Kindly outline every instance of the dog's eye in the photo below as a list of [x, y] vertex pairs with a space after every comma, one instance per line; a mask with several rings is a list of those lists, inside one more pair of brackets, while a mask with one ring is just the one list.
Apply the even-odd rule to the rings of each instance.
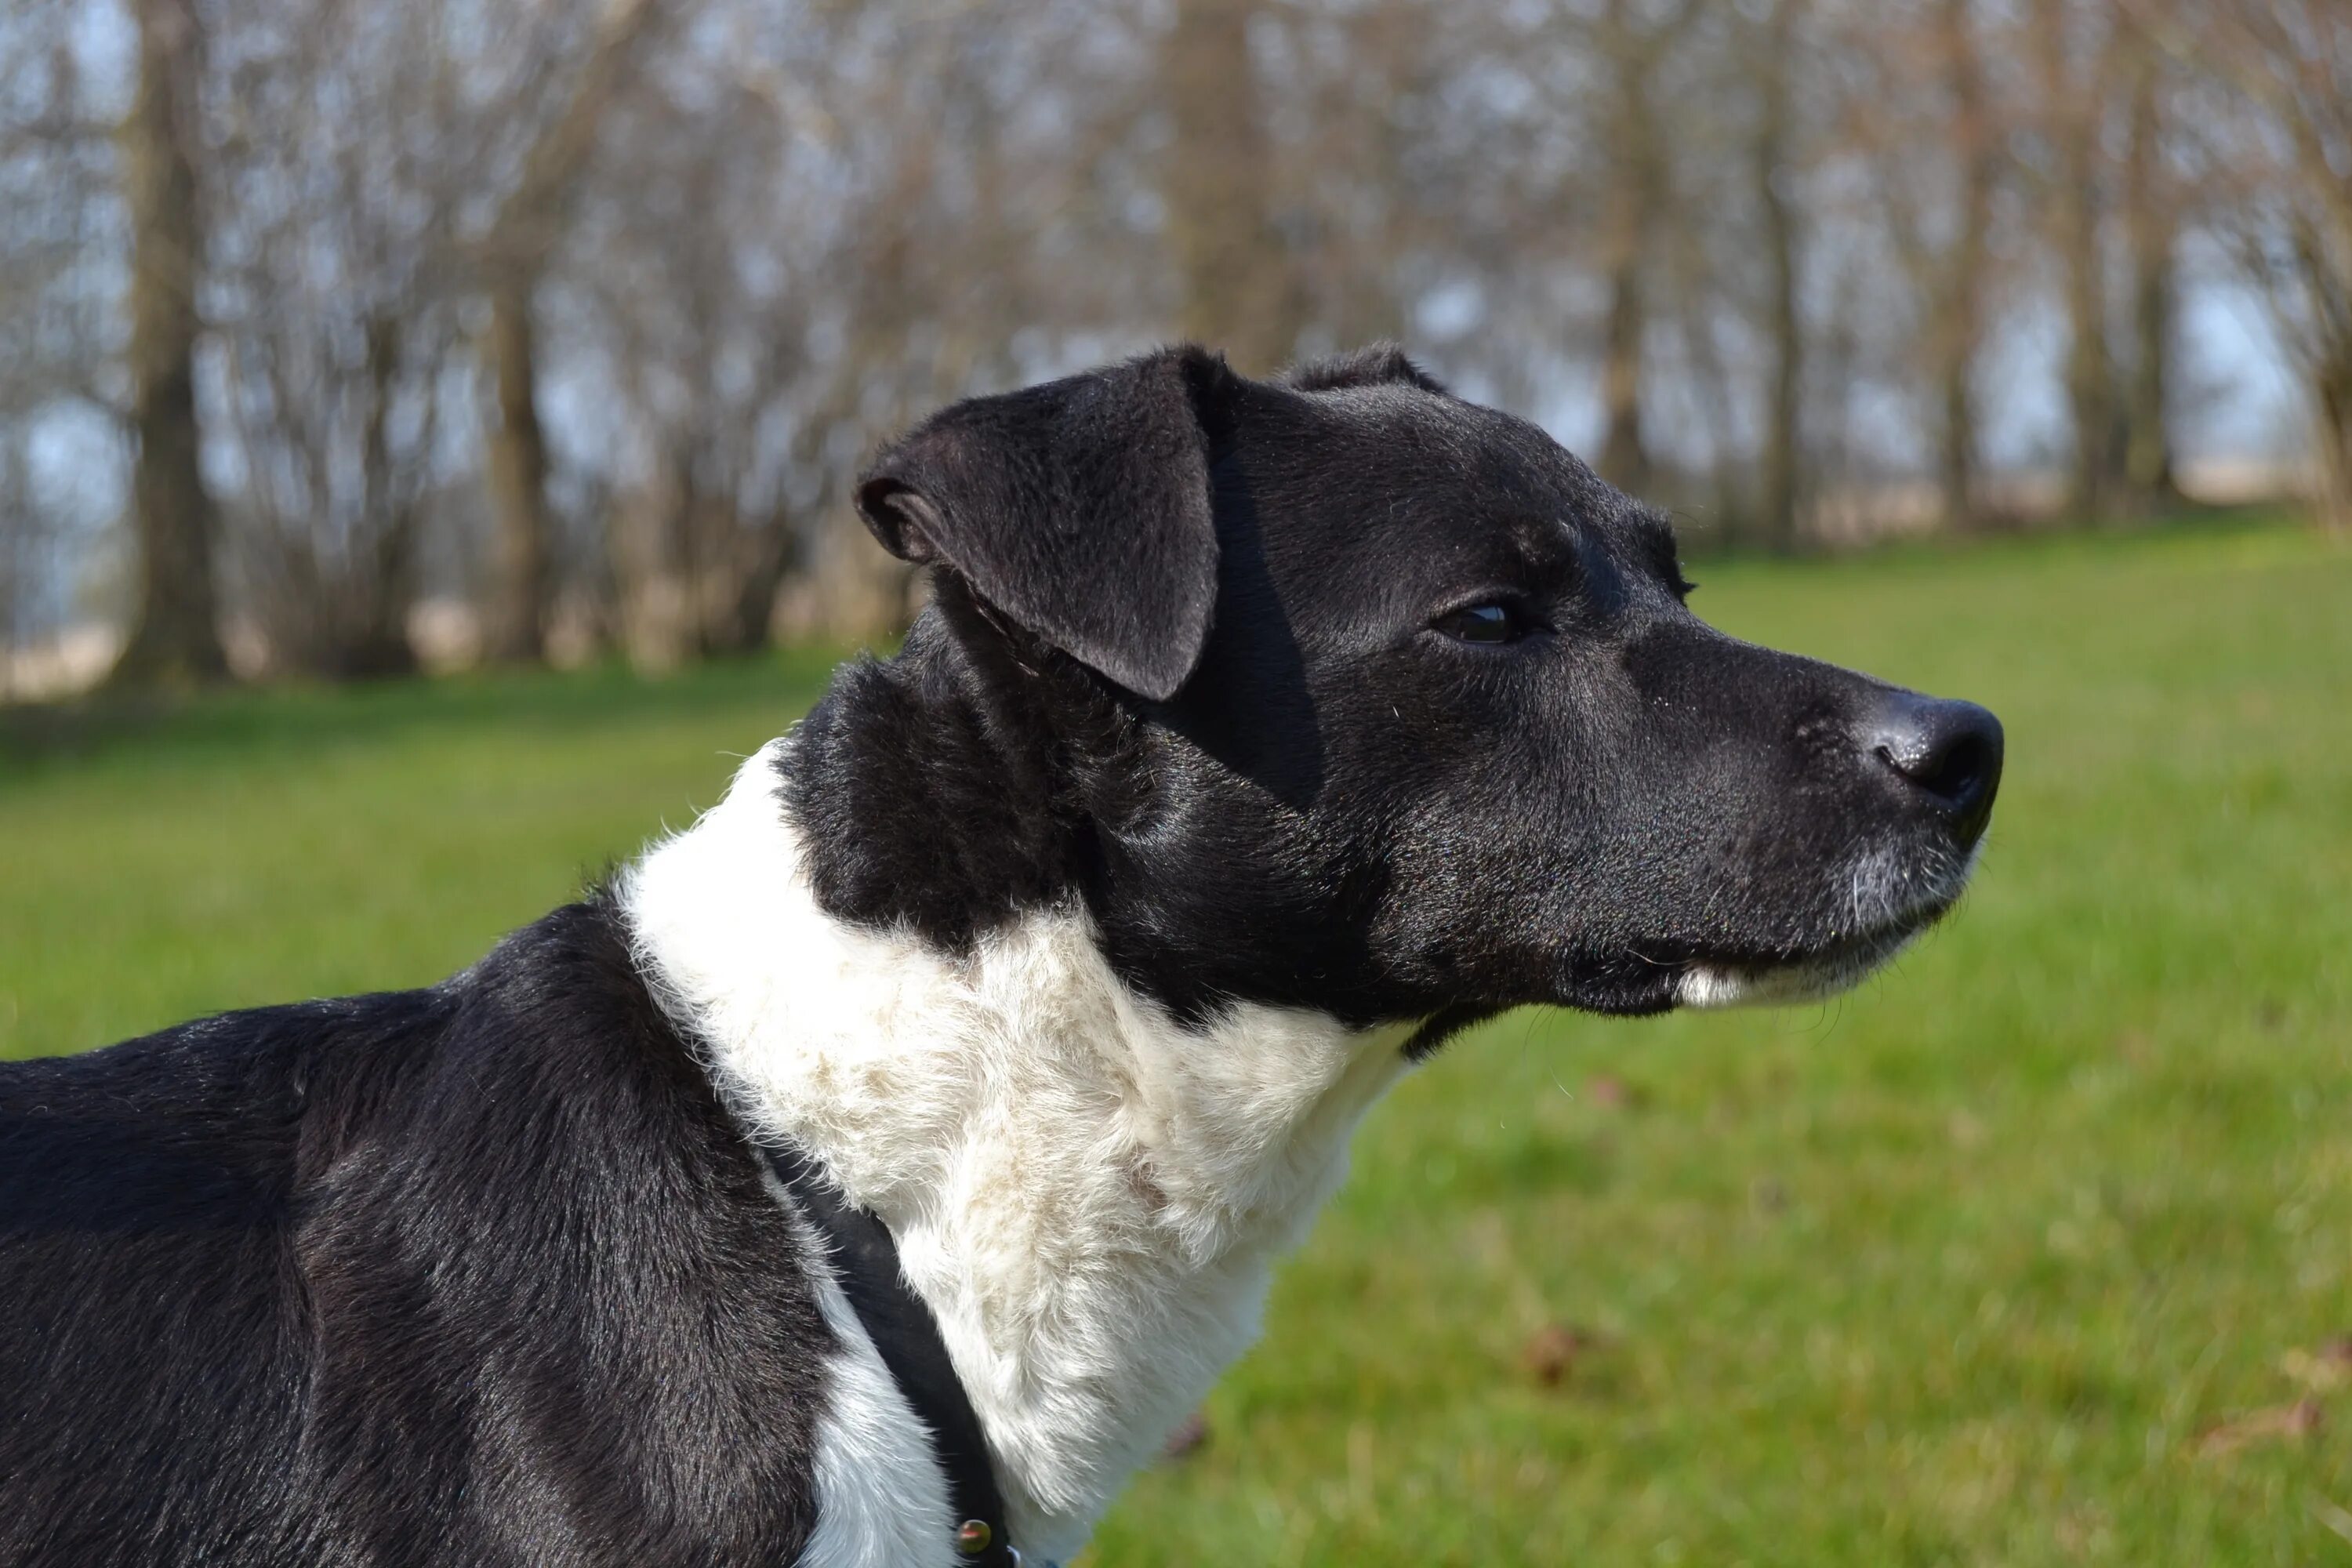
[[1470, 644], [1496, 645], [1513, 642], [1525, 635], [1527, 628], [1521, 617], [1508, 606], [1498, 603], [1484, 603], [1463, 607], [1440, 616], [1433, 624], [1434, 629], [1456, 640]]

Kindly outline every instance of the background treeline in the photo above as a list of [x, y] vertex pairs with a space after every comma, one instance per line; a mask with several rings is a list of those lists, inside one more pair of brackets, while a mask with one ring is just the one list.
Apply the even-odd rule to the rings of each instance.
[[[1681, 511], [1697, 539], [1800, 549], [1901, 521], [1984, 527], [2037, 511], [2084, 520], [2158, 513], [2179, 500], [2177, 452], [2214, 401], [2180, 365], [2184, 298], [2216, 279], [2258, 306], [2294, 384], [2323, 518], [2352, 519], [2352, 8], [2340, 0], [14, 0], [0, 22], [0, 654], [99, 623], [119, 680], [177, 682], [272, 670], [348, 678], [465, 660], [530, 661], [616, 646], [649, 665], [755, 647], [782, 634], [862, 635], [901, 617], [908, 586], [849, 517], [845, 482], [878, 437], [928, 405], [1185, 334], [1224, 347], [1244, 371], [1377, 336], [1403, 337], [1466, 388], [1535, 413], [1580, 407], [1598, 467]], [[1988, 435], [2019, 406], [2036, 410], [2025, 461]]]

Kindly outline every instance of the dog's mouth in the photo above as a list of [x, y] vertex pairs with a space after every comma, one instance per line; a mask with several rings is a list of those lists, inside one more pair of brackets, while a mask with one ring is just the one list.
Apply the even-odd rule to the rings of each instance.
[[1949, 909], [1948, 901], [1911, 919], [1806, 950], [1778, 954], [1695, 952], [1677, 966], [1672, 997], [1674, 1005], [1695, 1008], [1796, 1003], [1823, 998], [1845, 990], [1895, 956]]
[[[1849, 903], [1847, 920], [1814, 939], [1758, 945], [1669, 940], [1642, 942], [1605, 963], [1575, 966], [1575, 1005], [1603, 1013], [1645, 1016], [1679, 1007], [1709, 1008], [1798, 1003], [1821, 999], [1846, 989], [1893, 958], [1955, 908], [1977, 858], [1973, 854], [1928, 876], [1855, 878], [1857, 889], [1869, 885], [1876, 896]], [[1907, 897], [1892, 891], [1899, 884]]]
[[1983, 847], [1980, 839], [1958, 855], [1936, 855], [1920, 861], [1883, 849], [1860, 857], [1850, 874], [1849, 929], [1832, 931], [1822, 942], [1776, 951], [1752, 952], [1694, 950], [1683, 955], [1673, 990], [1673, 1005], [1698, 1008], [1811, 1001], [1840, 993], [1892, 959], [1954, 908], [1974, 873]]

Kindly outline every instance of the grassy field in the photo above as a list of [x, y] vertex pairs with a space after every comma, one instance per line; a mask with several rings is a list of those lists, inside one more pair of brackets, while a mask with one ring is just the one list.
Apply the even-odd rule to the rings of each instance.
[[[2158, 535], [2032, 541], [1796, 566], [1723, 563], [1704, 570], [1696, 606], [1726, 628], [1991, 705], [2010, 726], [2010, 768], [1979, 885], [1951, 925], [1860, 993], [1820, 1007], [1630, 1024], [1521, 1014], [1454, 1046], [1372, 1117], [1342, 1198], [1277, 1287], [1265, 1341], [1210, 1400], [1206, 1444], [1143, 1478], [1097, 1538], [1094, 1564], [2291, 1563], [2352, 1562], [2352, 1352], [2330, 1349], [2352, 1326], [2352, 556], [2287, 527], [2241, 523]], [[609, 672], [321, 694], [231, 695], [164, 716], [0, 722], [0, 1057], [83, 1048], [210, 1008], [432, 980], [715, 796], [730, 768], [818, 690], [826, 661], [807, 656], [647, 683]], [[1529, 1363], [1549, 1342], [1556, 1382]]]

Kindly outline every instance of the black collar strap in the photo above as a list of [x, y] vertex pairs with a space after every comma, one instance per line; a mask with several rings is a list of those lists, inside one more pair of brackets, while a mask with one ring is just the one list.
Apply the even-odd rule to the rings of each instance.
[[879, 1217], [852, 1205], [799, 1150], [761, 1144], [762, 1152], [806, 1218], [831, 1246], [833, 1271], [848, 1302], [929, 1438], [946, 1479], [956, 1524], [954, 1544], [961, 1561], [980, 1568], [1019, 1568], [1023, 1559], [1009, 1540], [1001, 1496], [985, 1448], [981, 1426], [930, 1312], [904, 1279], [893, 1237]]

